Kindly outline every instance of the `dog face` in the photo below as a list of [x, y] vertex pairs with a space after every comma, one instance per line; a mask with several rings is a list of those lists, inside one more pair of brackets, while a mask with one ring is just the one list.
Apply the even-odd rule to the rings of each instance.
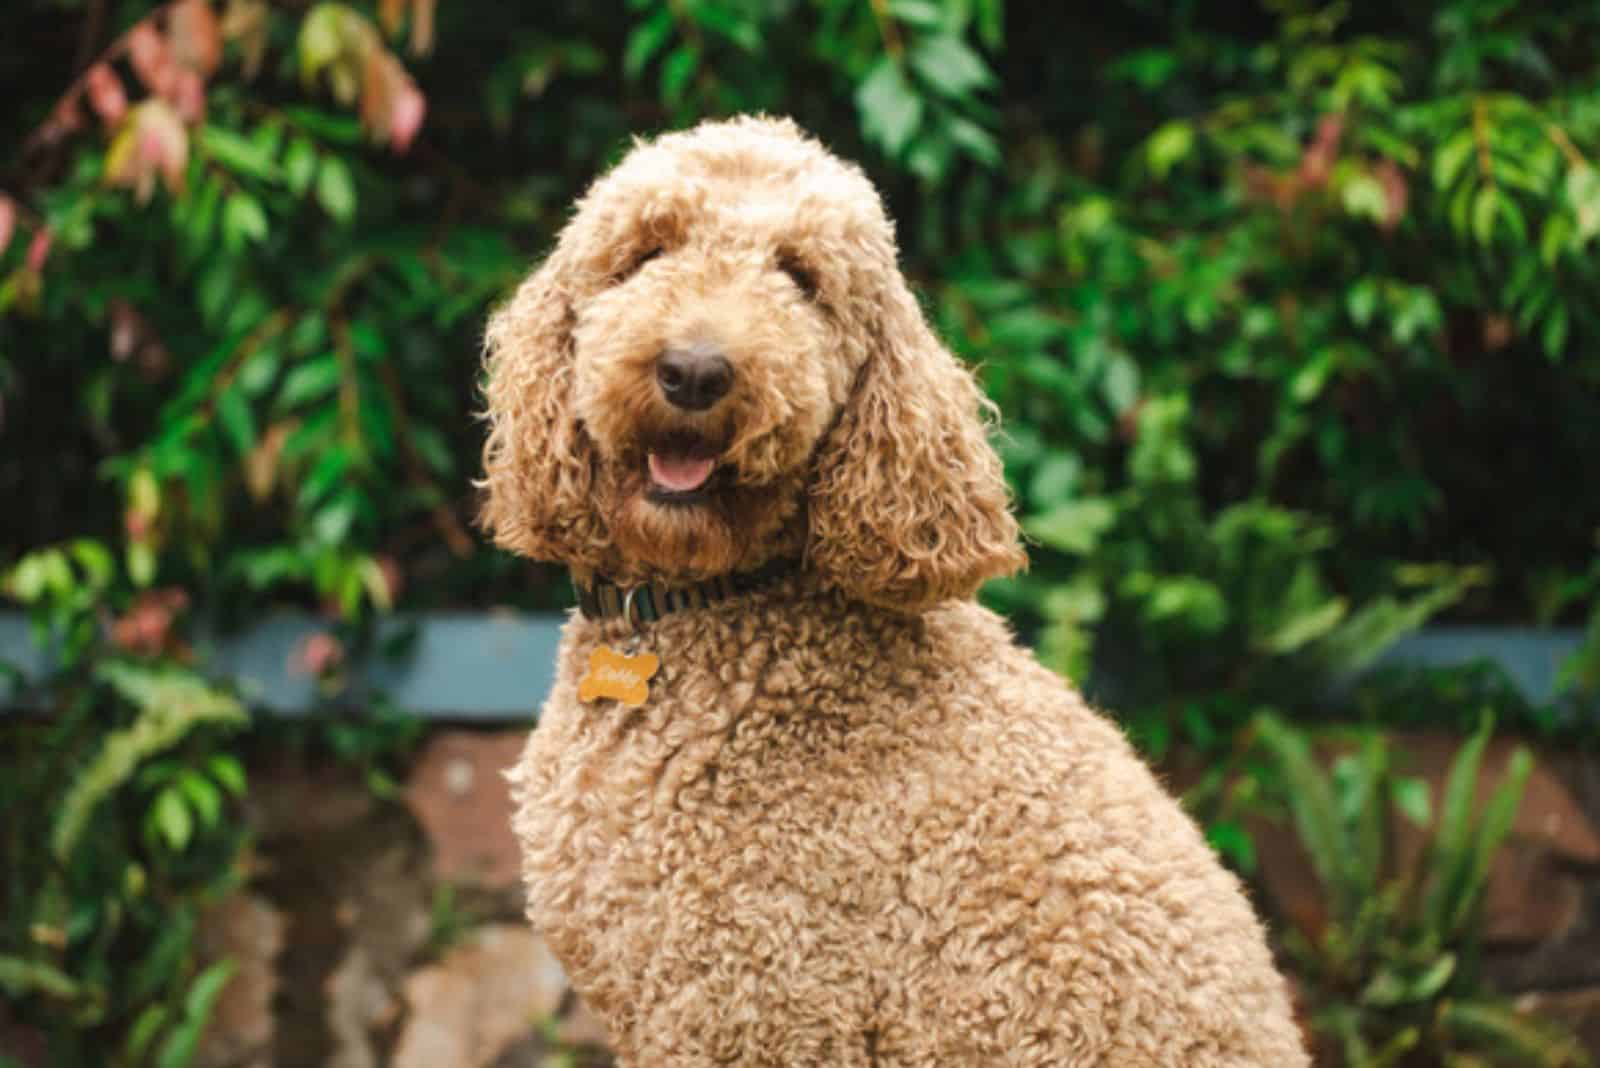
[[533, 557], [564, 561], [584, 579], [596, 570], [620, 581], [698, 579], [802, 553], [837, 584], [877, 602], [911, 608], [969, 592], [987, 575], [1014, 569], [1020, 558], [997, 459], [984, 438], [981, 397], [970, 377], [933, 338], [899, 273], [891, 228], [870, 183], [786, 122], [746, 119], [703, 126], [637, 147], [584, 197], [548, 261], [491, 321], [488, 336], [487, 526], [502, 544]]

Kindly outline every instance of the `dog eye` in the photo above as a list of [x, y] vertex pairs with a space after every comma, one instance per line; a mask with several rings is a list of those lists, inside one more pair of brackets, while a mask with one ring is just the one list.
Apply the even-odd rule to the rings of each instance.
[[815, 271], [792, 253], [786, 252], [778, 254], [778, 267], [791, 279], [807, 300], [815, 300], [819, 287], [818, 279]]
[[644, 265], [662, 255], [665, 251], [664, 247], [658, 245], [652, 247], [633, 257], [628, 264], [615, 278], [616, 284], [626, 281], [639, 271]]

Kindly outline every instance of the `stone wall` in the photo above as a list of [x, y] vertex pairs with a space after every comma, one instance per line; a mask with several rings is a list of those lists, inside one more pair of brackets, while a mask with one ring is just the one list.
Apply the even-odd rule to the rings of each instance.
[[[201, 1068], [369, 1068], [450, 1065], [462, 1068], [550, 1068], [608, 1064], [605, 1035], [569, 989], [559, 967], [521, 918], [518, 851], [509, 829], [509, 798], [501, 771], [518, 758], [525, 732], [438, 730], [422, 748], [400, 798], [380, 801], [353, 770], [280, 763], [253, 766], [248, 813], [257, 841], [249, 890], [217, 907], [202, 930], [208, 953], [233, 956], [239, 969], [223, 994], [198, 1062]], [[1488, 966], [1496, 980], [1530, 1007], [1568, 1019], [1600, 1057], [1600, 756], [1542, 753], [1512, 836], [1491, 877]], [[1256, 827], [1264, 905], [1285, 920], [1315, 931], [1323, 907], [1306, 859], [1286, 829]], [[1456, 743], [1442, 736], [1411, 735], [1397, 740], [1416, 770], [1439, 787]], [[1497, 743], [1485, 759], [1488, 776], [1499, 778], [1511, 744]]]

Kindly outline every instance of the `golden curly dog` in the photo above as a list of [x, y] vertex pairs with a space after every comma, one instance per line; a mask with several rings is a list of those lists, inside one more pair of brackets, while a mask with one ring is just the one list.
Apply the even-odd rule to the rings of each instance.
[[485, 525], [503, 547], [569, 567], [585, 606], [565, 627], [557, 681], [514, 778], [530, 916], [610, 1031], [623, 1066], [1293, 1066], [1308, 1063], [1284, 986], [1242, 890], [1114, 727], [1015, 643], [1003, 622], [971, 600], [980, 583], [1024, 564], [980, 389], [933, 335], [899, 270], [891, 225], [869, 180], [784, 121], [742, 117], [641, 143], [584, 197], [552, 254], [488, 326]]

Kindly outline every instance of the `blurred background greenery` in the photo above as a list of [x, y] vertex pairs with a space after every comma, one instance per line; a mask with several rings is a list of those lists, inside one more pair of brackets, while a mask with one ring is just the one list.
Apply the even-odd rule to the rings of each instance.
[[[1593, 751], [1600, 656], [1600, 266], [1599, 7], [1584, 1], [1436, 0], [1407, 4], [1113, 0], [1088, 7], [981, 0], [628, 0], [627, 4], [260, 0], [15, 0], [3, 14], [0, 212], [0, 556], [6, 592], [58, 650], [61, 668], [5, 728], [0, 764], [0, 993], [51, 1038], [54, 1063], [187, 1064], [228, 968], [195, 955], [191, 916], [205, 898], [249, 879], [234, 811], [252, 746], [302, 746], [349, 760], [382, 792], [419, 729], [395, 714], [257, 727], [194, 651], [194, 635], [295, 605], [329, 620], [304, 666], [331, 681], [370, 648], [373, 619], [396, 609], [562, 606], [562, 575], [490, 550], [473, 531], [479, 337], [487, 311], [537, 261], [584, 185], [640, 135], [740, 111], [787, 113], [874, 177], [897, 219], [905, 266], [945, 339], [974, 364], [1006, 417], [1002, 450], [1033, 545], [1031, 573], [986, 591], [1053, 667], [1105, 695], [1151, 758], [1191, 771], [1189, 801], [1231, 863], [1255, 870], [1248, 813], [1280, 811], [1313, 854], [1336, 911], [1331, 934], [1285, 941], [1328, 1064], [1577, 1063], [1569, 1041], [1497, 1000], [1475, 967], [1483, 876], [1521, 789], [1517, 773], [1473, 819], [1474, 743], [1435, 805], [1370, 733], [1323, 772], [1300, 728], [1312, 722], [1486, 731], [1486, 722]], [[1330, 689], [1427, 620], [1586, 627], [1555, 704], [1530, 705], [1491, 670], [1386, 674]], [[1402, 871], [1379, 847], [1393, 816], [1430, 827], [1429, 864]]]

